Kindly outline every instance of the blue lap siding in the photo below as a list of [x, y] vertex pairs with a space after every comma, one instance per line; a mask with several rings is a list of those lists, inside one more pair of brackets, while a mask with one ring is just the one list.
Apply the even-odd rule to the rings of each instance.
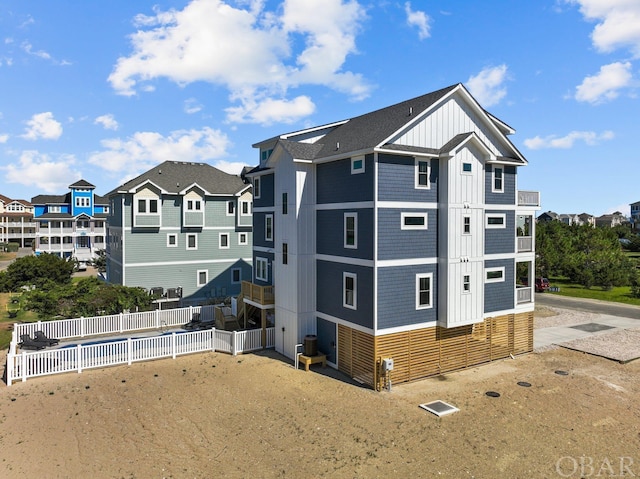
[[429, 184], [431, 188], [415, 188], [416, 181], [415, 176], [415, 159], [411, 156], [407, 156], [384, 154], [379, 154], [378, 159], [378, 200], [383, 201], [426, 202], [438, 202], [438, 179], [439, 165], [438, 160], [434, 159], [429, 160], [430, 166]]
[[[321, 210], [316, 213], [318, 233], [316, 243], [317, 253], [321, 254], [373, 260], [373, 240], [374, 236], [373, 213], [373, 209], [346, 209], [342, 210]], [[344, 213], [357, 213], [357, 248], [344, 248]]]
[[[417, 258], [437, 258], [437, 209], [402, 209], [380, 208], [378, 212], [378, 260], [387, 260]], [[411, 213], [427, 213], [427, 230], [406, 230], [401, 228], [402, 212]]]
[[484, 312], [488, 313], [496, 311], [501, 311], [513, 309], [515, 300], [514, 297], [515, 274], [514, 269], [515, 267], [513, 259], [506, 259], [502, 260], [489, 260], [485, 261], [485, 268], [496, 268], [505, 267], [504, 281], [500, 282], [485, 283], [484, 288], [485, 299], [484, 306]]
[[516, 203], [516, 167], [512, 166], [501, 166], [503, 169], [503, 192], [499, 192], [497, 193], [492, 191], [493, 183], [493, 168], [497, 165], [486, 165], [485, 182], [485, 200], [486, 204], [512, 205]]
[[317, 203], [321, 204], [355, 202], [373, 201], [374, 197], [374, 172], [373, 155], [366, 155], [365, 162], [365, 172], [351, 175], [351, 158], [318, 165], [316, 170], [317, 178]]
[[515, 253], [515, 241], [516, 236], [515, 227], [515, 211], [509, 211], [487, 210], [484, 216], [490, 216], [493, 214], [500, 215], [505, 214], [505, 228], [485, 228], [485, 254]]

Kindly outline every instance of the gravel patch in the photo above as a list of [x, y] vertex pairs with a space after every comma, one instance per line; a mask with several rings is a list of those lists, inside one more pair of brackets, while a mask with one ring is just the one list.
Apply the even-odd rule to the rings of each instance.
[[625, 363], [640, 358], [640, 328], [634, 329], [618, 330], [613, 332], [593, 335], [586, 338], [570, 341], [560, 345], [565, 348], [580, 351]]

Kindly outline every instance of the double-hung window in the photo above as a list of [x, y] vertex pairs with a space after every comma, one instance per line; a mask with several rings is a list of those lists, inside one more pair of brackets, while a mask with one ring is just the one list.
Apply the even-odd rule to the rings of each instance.
[[344, 248], [357, 249], [357, 213], [344, 213]]
[[429, 273], [425, 274], [416, 274], [416, 309], [427, 309], [432, 307], [433, 295], [432, 281], [433, 277], [433, 273]]
[[137, 202], [137, 214], [158, 214], [158, 200], [149, 198], [140, 198]]
[[219, 248], [222, 249], [229, 249], [230, 245], [229, 244], [229, 233], [220, 233], [219, 238]]
[[430, 169], [430, 164], [428, 160], [420, 159], [421, 160], [415, 159], [415, 188], [430, 189], [429, 177]]
[[268, 259], [260, 257], [256, 257], [255, 275], [257, 280], [268, 281]]
[[208, 282], [208, 270], [198, 270], [197, 273], [197, 286], [205, 286]]
[[265, 216], [265, 241], [273, 241], [273, 214], [269, 214]]
[[261, 192], [261, 180], [259, 177], [255, 177], [253, 181], [253, 195], [256, 199], [260, 198]]
[[351, 309], [357, 309], [357, 274], [344, 272], [343, 275], [343, 307]]
[[186, 249], [189, 250], [197, 250], [197, 235], [192, 233], [193, 234], [187, 234], [187, 242]]
[[493, 169], [493, 181], [492, 192], [504, 192], [504, 170], [502, 167], [498, 167], [494, 166]]

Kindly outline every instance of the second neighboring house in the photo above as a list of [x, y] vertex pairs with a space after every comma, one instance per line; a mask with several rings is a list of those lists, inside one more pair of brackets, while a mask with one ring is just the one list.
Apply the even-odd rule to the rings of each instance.
[[632, 228], [635, 230], [640, 230], [640, 201], [630, 204], [630, 219], [632, 224]]
[[105, 199], [94, 193], [95, 186], [84, 180], [79, 180], [69, 186], [70, 192], [63, 195], [39, 195], [32, 198], [31, 202], [34, 206], [34, 219], [37, 223], [35, 254], [50, 253], [66, 258], [73, 258], [80, 261], [88, 261], [95, 257], [98, 250], [105, 249], [106, 225], [106, 219], [108, 211], [108, 205]]
[[37, 223], [33, 219], [34, 208], [30, 202], [19, 199], [12, 199], [0, 194], [0, 243], [16, 243], [21, 247], [30, 247], [34, 241], [36, 236]]
[[207, 164], [167, 161], [116, 188], [108, 194], [111, 210], [108, 221], [107, 278], [108, 282], [130, 286], [137, 286], [162, 293], [169, 299], [181, 298], [186, 301], [197, 302], [239, 294], [242, 281], [251, 279], [252, 231], [252, 201], [251, 186], [237, 176], [225, 173]]

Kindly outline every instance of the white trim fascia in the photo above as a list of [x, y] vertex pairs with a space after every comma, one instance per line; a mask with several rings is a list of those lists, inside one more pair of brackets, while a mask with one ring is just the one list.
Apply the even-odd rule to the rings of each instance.
[[430, 202], [413, 202], [391, 201], [381, 201], [376, 204], [380, 208], [407, 209], [413, 209], [426, 210], [424, 209], [437, 210], [438, 208], [438, 203]]
[[171, 194], [170, 192], [162, 188], [149, 179], [147, 179], [127, 190], [121, 191], [118, 191], [118, 193], [129, 193], [136, 194], [138, 190], [139, 189], [144, 186], [148, 184], [152, 185], [162, 193], [160, 194]]
[[336, 203], [321, 204], [317, 204], [312, 207], [317, 211], [324, 210], [335, 210], [358, 209], [369, 209], [374, 208], [375, 202], [371, 201], [367, 201], [365, 202]]
[[533, 311], [535, 306], [535, 302], [531, 301], [533, 302], [527, 303], [522, 303], [520, 308], [516, 305], [513, 309], [502, 310], [483, 313], [483, 319], [493, 318], [507, 315]]
[[349, 265], [361, 266], [366, 267], [374, 267], [374, 263], [373, 260], [367, 260], [363, 259], [346, 257], [332, 255], [318, 254], [314, 256], [316, 260], [342, 264]]
[[[522, 258], [521, 254], [519, 254], [514, 252], [512, 253], [506, 253], [490, 254], [486, 254], [481, 257], [481, 259], [485, 261], [496, 260], [504, 260], [508, 259], [515, 260], [516, 258], [520, 259]], [[527, 252], [530, 253], [532, 252]]]
[[193, 183], [183, 189], [179, 191], [178, 192], [179, 195], [183, 195], [188, 191], [193, 188], [196, 187], [202, 191], [203, 193], [204, 191], [203, 199], [204, 201], [204, 196], [212, 196], [212, 194], [210, 193], [196, 182], [193, 182]]
[[294, 158], [292, 160], [293, 163], [311, 164], [313, 163], [313, 160], [302, 159], [298, 159]]
[[317, 311], [315, 311], [314, 315], [319, 318], [338, 324], [348, 327], [352, 329], [372, 335], [376, 335], [373, 329], [364, 327], [356, 324], [328, 314]]
[[273, 247], [253, 246], [253, 251], [255, 252], [266, 253], [275, 254], [275, 250]]
[[431, 328], [437, 326], [437, 321], [432, 321], [402, 326], [381, 329], [376, 331], [375, 336], [380, 336], [389, 334], [405, 332], [415, 330]]
[[514, 309], [514, 313], [533, 312], [535, 309], [535, 301], [533, 298], [532, 301], [528, 303], [523, 303], [519, 305], [517, 303]]
[[[423, 157], [429, 159], [438, 159], [441, 155], [437, 153], [431, 153], [411, 151], [406, 150], [386, 149], [383, 147], [374, 147], [374, 153], [379, 153], [399, 155], [405, 156], [416, 157]], [[399, 146], [406, 146], [404, 145], [396, 145]]]
[[[331, 129], [344, 124], [351, 120], [350, 119], [346, 119], [323, 125], [315, 126], [310, 128], [288, 133], [280, 135], [275, 138], [279, 139], [283, 139], [287, 140], [291, 137], [310, 133], [326, 129]], [[251, 146], [255, 147], [270, 140], [274, 140], [272, 138]]]
[[501, 212], [504, 211], [516, 211], [520, 209], [521, 208], [514, 204], [510, 204], [504, 205], [484, 203], [484, 208], [483, 208], [486, 213], [489, 213], [495, 211]]
[[415, 258], [392, 260], [378, 260], [376, 263], [377, 267], [381, 268], [392, 267], [413, 266], [417, 266], [438, 264], [439, 258], [437, 257], [432, 257], [430, 258]]
[[[138, 267], [161, 266], [168, 266], [187, 265], [210, 264], [233, 264], [237, 263], [238, 259], [234, 258], [232, 259], [204, 260], [175, 261], [159, 262], [130, 263], [126, 267]], [[242, 258], [242, 260], [250, 264], [253, 260], [248, 258]]]

